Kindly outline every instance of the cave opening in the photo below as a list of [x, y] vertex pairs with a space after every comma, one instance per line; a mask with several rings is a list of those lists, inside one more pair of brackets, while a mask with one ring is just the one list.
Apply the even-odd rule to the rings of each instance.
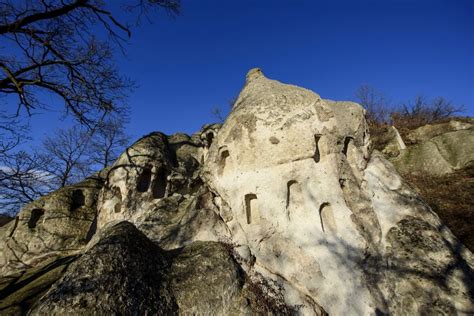
[[72, 191], [71, 200], [71, 204], [70, 211], [74, 211], [81, 207], [85, 205], [85, 197], [83, 191], [79, 189], [75, 189], [77, 190]]
[[315, 150], [313, 158], [316, 163], [318, 163], [320, 160], [320, 156], [319, 143], [321, 136], [320, 134], [316, 134], [314, 135], [315, 143]]
[[152, 168], [148, 166], [144, 168], [138, 179], [137, 186], [137, 191], [140, 192], [144, 192], [148, 191], [150, 185], [152, 174], [151, 169]]
[[344, 142], [343, 149], [342, 151], [343, 155], [347, 157], [347, 155], [348, 149], [350, 144], [353, 139], [352, 137], [348, 136], [346, 138], [345, 136]]
[[225, 168], [227, 163], [227, 160], [230, 155], [229, 151], [227, 150], [223, 150], [220, 155], [219, 166], [219, 174], [223, 174]]
[[336, 232], [336, 225], [333, 212], [332, 206], [328, 203], [323, 203], [320, 207], [319, 212], [321, 224], [322, 231], [325, 232]]
[[165, 197], [166, 192], [167, 180], [167, 176], [166, 172], [164, 168], [160, 168], [157, 173], [153, 182], [152, 190], [152, 194], [154, 199], [159, 199]]
[[37, 223], [44, 214], [44, 210], [40, 208], [36, 208], [31, 211], [31, 215], [28, 223], [28, 227], [31, 228], [35, 228], [37, 224]]
[[209, 133], [206, 135], [207, 147], [210, 148], [213, 141], [214, 135], [211, 131], [210, 133]]

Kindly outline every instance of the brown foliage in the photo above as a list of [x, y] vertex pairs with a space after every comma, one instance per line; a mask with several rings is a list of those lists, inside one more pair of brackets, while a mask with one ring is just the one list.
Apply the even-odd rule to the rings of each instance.
[[456, 172], [452, 174], [436, 177], [432, 176], [407, 174], [403, 175], [405, 180], [419, 193], [425, 202], [438, 214], [441, 219], [461, 242], [472, 251], [474, 251], [474, 165], [470, 167]]
[[427, 102], [422, 96], [417, 96], [413, 103], [405, 103], [400, 106], [400, 108], [395, 110], [390, 113], [390, 116], [394, 126], [398, 129], [402, 137], [412, 130], [427, 124], [439, 123], [454, 117], [454, 115], [463, 111], [463, 106], [454, 106], [451, 101], [449, 101], [442, 97], [436, 98], [429, 102]]

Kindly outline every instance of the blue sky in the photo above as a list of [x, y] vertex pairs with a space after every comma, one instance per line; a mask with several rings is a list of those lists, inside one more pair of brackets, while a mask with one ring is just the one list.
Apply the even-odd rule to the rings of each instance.
[[[474, 0], [349, 0], [345, 1], [291, 0], [242, 0], [236, 1], [184, 0], [182, 14], [174, 19], [164, 14], [154, 16], [153, 24], [145, 23], [135, 29], [127, 49], [127, 56], [118, 56], [119, 67], [123, 73], [134, 79], [139, 86], [130, 97], [131, 121], [127, 129], [135, 138], [155, 130], [170, 134], [179, 131], [190, 133], [197, 131], [203, 124], [214, 121], [212, 110], [216, 105], [228, 109], [228, 101], [237, 95], [243, 84], [246, 72], [252, 67], [260, 67], [268, 77], [314, 90], [324, 98], [343, 100], [353, 99], [355, 90], [362, 84], [369, 84], [384, 92], [393, 102], [406, 101], [419, 94], [429, 97], [443, 96], [458, 104], [464, 104], [468, 115], [474, 115]], [[58, 113], [50, 112], [33, 117], [31, 122], [36, 139], [67, 123], [58, 121]]]

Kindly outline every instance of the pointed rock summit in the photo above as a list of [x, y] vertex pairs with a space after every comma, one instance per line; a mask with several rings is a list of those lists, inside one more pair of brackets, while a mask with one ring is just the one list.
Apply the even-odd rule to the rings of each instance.
[[[402, 179], [391, 164], [378, 151], [373, 151], [363, 108], [356, 103], [325, 100], [312, 91], [266, 78], [259, 68], [248, 71], [245, 85], [224, 125], [207, 125], [194, 135], [177, 134], [170, 136], [155, 132], [140, 139], [96, 179], [61, 190], [25, 206], [14, 221], [2, 228], [0, 259], [3, 287], [0, 291], [0, 311], [5, 312], [76, 313], [94, 310], [107, 313], [259, 314], [350, 315], [465, 314], [474, 313], [474, 256], [452, 234], [436, 215]], [[14, 276], [29, 274], [30, 283]], [[145, 298], [133, 293], [152, 293]], [[115, 292], [107, 292], [108, 286], [114, 286]]]
[[261, 69], [257, 67], [255, 68], [251, 68], [253, 69], [249, 70], [246, 76], [246, 81], [247, 83], [251, 81], [256, 78], [263, 77], [265, 77]]

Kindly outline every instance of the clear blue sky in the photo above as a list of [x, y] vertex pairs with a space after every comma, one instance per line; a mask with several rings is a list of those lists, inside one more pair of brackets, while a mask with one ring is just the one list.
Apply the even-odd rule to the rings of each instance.
[[[130, 97], [131, 117], [128, 131], [136, 137], [155, 130], [171, 134], [180, 131], [192, 133], [204, 124], [215, 120], [211, 113], [213, 106], [228, 108], [228, 100], [236, 96], [242, 86], [246, 72], [256, 66], [261, 67], [268, 77], [314, 90], [324, 98], [343, 100], [352, 99], [357, 86], [367, 83], [384, 92], [395, 102], [408, 100], [419, 94], [429, 97], [444, 96], [457, 104], [464, 104], [468, 110], [466, 114], [474, 116], [474, 0], [348, 0], [344, 1], [292, 0], [244, 0], [236, 1], [184, 0], [182, 14], [174, 19], [162, 14], [156, 16], [153, 24], [145, 24], [134, 30], [126, 58], [120, 57], [120, 69], [140, 86]], [[39, 137], [55, 128], [55, 114], [35, 116], [32, 121], [35, 133]]]

